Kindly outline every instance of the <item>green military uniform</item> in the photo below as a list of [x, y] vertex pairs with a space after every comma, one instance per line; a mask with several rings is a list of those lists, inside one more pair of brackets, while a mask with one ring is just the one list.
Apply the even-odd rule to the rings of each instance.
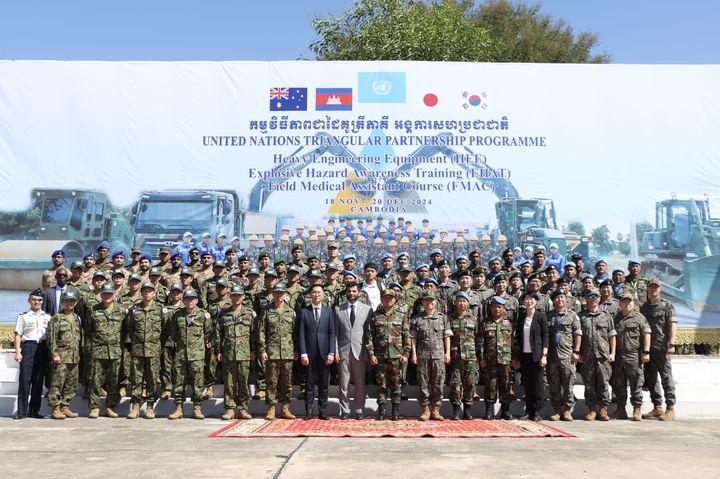
[[586, 310], [579, 314], [583, 339], [581, 343], [581, 356], [582, 360], [581, 373], [585, 387], [585, 403], [591, 410], [597, 407], [607, 407], [610, 402], [610, 382], [612, 367], [609, 361], [610, 349], [610, 338], [616, 335], [613, 319], [606, 311], [591, 312]]
[[167, 307], [169, 313], [163, 325], [163, 337], [162, 351], [160, 365], [160, 380], [165, 398], [172, 394], [176, 381], [176, 377], [174, 365], [175, 359], [175, 344], [171, 334], [171, 325], [173, 317], [176, 312], [184, 307], [183, 302], [179, 301], [175, 304], [168, 304]]
[[[81, 356], [82, 327], [80, 317], [74, 313], [66, 314], [62, 312], [52, 317], [49, 323], [46, 333], [46, 338], [52, 370], [50, 386], [48, 396], [48, 403], [51, 408], [67, 408], [76, 394], [79, 375], [79, 364]], [[56, 357], [60, 357], [60, 363], [56, 365], [52, 359]]]
[[601, 302], [599, 306], [601, 310], [607, 312], [613, 318], [615, 318], [620, 309], [620, 305], [618, 299], [611, 295], [606, 301]]
[[552, 404], [557, 413], [562, 410], [570, 411], [574, 404], [573, 386], [575, 382], [576, 369], [572, 359], [572, 354], [574, 350], [574, 336], [582, 336], [581, 322], [577, 314], [566, 307], [559, 312], [554, 310], [547, 313], [547, 319], [549, 334], [549, 345], [547, 369], [547, 374]]
[[190, 313], [184, 307], [175, 312], [169, 324], [169, 334], [175, 344], [175, 361], [174, 366], [176, 378], [174, 386], [174, 396], [176, 404], [183, 404], [185, 397], [185, 387], [189, 384], [192, 388], [192, 401], [196, 406], [202, 402], [202, 394], [204, 383], [203, 369], [205, 356], [206, 345], [213, 340], [213, 329], [211, 315], [202, 308], [197, 307]]
[[450, 391], [450, 401], [454, 406], [458, 406], [462, 403], [471, 407], [474, 401], [475, 388], [478, 378], [478, 365], [476, 351], [478, 347], [479, 333], [477, 317], [468, 310], [462, 315], [456, 312], [449, 315], [449, 325], [453, 334], [451, 338], [451, 368]]
[[[120, 362], [119, 386], [127, 391], [130, 381], [132, 366], [132, 357], [130, 353], [130, 338], [125, 335], [125, 344], [123, 344], [122, 352]], [[118, 303], [128, 310], [138, 303], [142, 302], [142, 298], [139, 292], [135, 293], [131, 293], [126, 290], [123, 294], [118, 293], [117, 300]]]
[[[656, 406], [660, 406], [662, 402], [662, 390], [665, 395], [665, 401], [667, 405], [674, 405], [676, 401], [674, 381], [672, 376], [671, 359], [667, 354], [671, 323], [677, 323], [674, 306], [669, 302], [661, 298], [655, 305], [647, 301], [643, 304], [640, 310], [642, 315], [646, 318], [652, 330], [650, 353], [650, 361], [644, 366], [644, 376], [645, 386], [649, 389], [652, 402]], [[657, 378], [659, 373], [662, 386], [661, 392]]]
[[486, 365], [482, 370], [484, 389], [484, 399], [487, 404], [494, 404], [499, 397], [502, 404], [508, 403], [512, 384], [511, 379], [511, 371], [513, 324], [506, 316], [501, 318], [495, 319], [489, 314], [479, 325], [477, 345], [477, 357], [479, 361], [485, 361]]
[[82, 319], [82, 326], [81, 357], [79, 375], [79, 382], [83, 384], [85, 389], [84, 399], [89, 394], [90, 374], [92, 359], [92, 343], [90, 339], [90, 331], [89, 327], [91, 323], [90, 319], [93, 307], [101, 302], [100, 293], [93, 290], [81, 294], [79, 306], [76, 309]]
[[88, 319], [88, 339], [92, 348], [91, 354], [92, 358], [90, 376], [90, 385], [88, 399], [90, 409], [99, 408], [100, 402], [99, 392], [101, 387], [106, 386], [107, 394], [106, 406], [113, 409], [119, 402], [119, 379], [122, 353], [123, 337], [123, 325], [128, 309], [114, 302], [108, 309], [103, 308], [103, 303], [92, 306]]
[[377, 357], [378, 363], [375, 367], [377, 390], [377, 405], [385, 405], [389, 391], [392, 405], [400, 405], [402, 385], [400, 357], [408, 358], [411, 351], [409, 324], [406, 314], [394, 306], [387, 314], [381, 306], [375, 311], [374, 316], [365, 323], [364, 341], [366, 346], [368, 357]]
[[[222, 379], [222, 364], [218, 363], [216, 355], [212, 349], [206, 349], [204, 368], [204, 383], [207, 388], [211, 388], [218, 382], [218, 378]], [[215, 296], [212, 302], [208, 304], [207, 310], [211, 315], [213, 327], [213, 337], [216, 337], [216, 333], [217, 323], [220, 313], [231, 306], [231, 301], [228, 294], [223, 300], [219, 296]], [[206, 393], [205, 397], [209, 399], [210, 389]]]
[[636, 277], [629, 275], [625, 279], [625, 284], [631, 287], [634, 292], [634, 298], [635, 304], [643, 305], [647, 300], [648, 279], [642, 276]]
[[640, 407], [643, 401], [642, 390], [644, 384], [642, 358], [643, 336], [653, 332], [645, 316], [636, 311], [631, 311], [627, 316], [623, 316], [622, 312], [618, 312], [614, 319], [617, 335], [616, 358], [613, 370], [612, 385], [618, 408], [624, 408], [628, 398], [627, 384], [630, 386], [630, 402], [635, 407]]
[[[145, 398], [149, 405], [153, 405], [156, 399], [156, 393], [157, 385], [160, 381], [160, 362], [163, 346], [164, 326], [170, 318], [171, 311], [160, 303], [153, 301], [150, 305], [145, 305], [141, 301], [130, 308], [126, 317], [126, 337], [131, 341], [131, 360], [132, 404], [140, 404]], [[146, 389], [146, 397], [143, 397], [143, 389]]]
[[266, 392], [266, 404], [271, 405], [290, 402], [292, 391], [292, 364], [294, 359], [296, 338], [296, 314], [285, 302], [280, 309], [271, 304], [265, 308], [260, 315], [258, 341], [258, 355], [265, 353], [269, 356], [265, 366]]
[[419, 399], [421, 407], [440, 408], [443, 396], [442, 390], [445, 379], [444, 348], [444, 338], [452, 336], [452, 332], [449, 325], [447, 317], [443, 314], [436, 312], [430, 315], [423, 311], [421, 314], [413, 318], [410, 330], [411, 338], [415, 341], [417, 358], [417, 372], [419, 388]]
[[249, 376], [251, 359], [257, 348], [255, 341], [254, 327], [256, 314], [253, 310], [242, 305], [237, 309], [229, 307], [220, 312], [216, 323], [215, 354], [222, 354], [224, 385], [224, 405], [226, 410], [238, 407], [242, 410], [247, 410], [249, 406]]

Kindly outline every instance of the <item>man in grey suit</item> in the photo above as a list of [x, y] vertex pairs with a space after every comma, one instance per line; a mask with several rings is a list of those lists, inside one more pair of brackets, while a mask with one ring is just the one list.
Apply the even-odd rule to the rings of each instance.
[[[346, 293], [347, 301], [335, 307], [335, 331], [337, 340], [336, 357], [339, 367], [339, 391], [340, 419], [347, 419], [352, 409], [356, 419], [363, 419], [365, 402], [365, 369], [366, 351], [364, 346], [363, 337], [365, 323], [373, 314], [371, 307], [359, 301], [360, 293], [359, 285], [354, 282], [346, 285]], [[351, 379], [355, 386], [354, 397], [351, 406], [348, 395], [349, 386]]]

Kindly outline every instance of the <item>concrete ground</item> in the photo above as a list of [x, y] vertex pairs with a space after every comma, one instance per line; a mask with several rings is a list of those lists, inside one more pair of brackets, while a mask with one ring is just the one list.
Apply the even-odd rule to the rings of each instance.
[[0, 417], [0, 461], [3, 477], [23, 478], [28, 477], [118, 478], [127, 477], [238, 477], [261, 478], [328, 477], [345, 478], [389, 476], [396, 477], [439, 477], [460, 474], [473, 474], [467, 477], [605, 477], [621, 478], [653, 477], [714, 477], [720, 464], [717, 454], [720, 444], [720, 419], [678, 419], [672, 422], [646, 421], [638, 423], [628, 421], [552, 423], [578, 438], [506, 439], [398, 439], [324, 438], [266, 439], [208, 438], [209, 434], [229, 423], [217, 419], [169, 421], [165, 419], [145, 420], [107, 419], [90, 420], [85, 418], [60, 421], [29, 419], [18, 421]]

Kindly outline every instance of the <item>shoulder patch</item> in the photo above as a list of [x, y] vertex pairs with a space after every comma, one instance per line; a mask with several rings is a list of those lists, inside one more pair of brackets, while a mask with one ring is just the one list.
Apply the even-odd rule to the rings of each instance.
[[165, 307], [162, 308], [163, 313], [166, 313], [164, 314], [168, 313], [168, 309]]
[[205, 318], [208, 319], [212, 316], [207, 312], [205, 312]]

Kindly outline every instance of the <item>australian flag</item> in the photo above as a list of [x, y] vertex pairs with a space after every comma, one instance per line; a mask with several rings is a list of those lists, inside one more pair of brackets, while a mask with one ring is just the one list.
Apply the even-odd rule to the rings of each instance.
[[270, 102], [269, 107], [270, 111], [307, 111], [307, 88], [298, 88], [278, 87], [270, 89]]

